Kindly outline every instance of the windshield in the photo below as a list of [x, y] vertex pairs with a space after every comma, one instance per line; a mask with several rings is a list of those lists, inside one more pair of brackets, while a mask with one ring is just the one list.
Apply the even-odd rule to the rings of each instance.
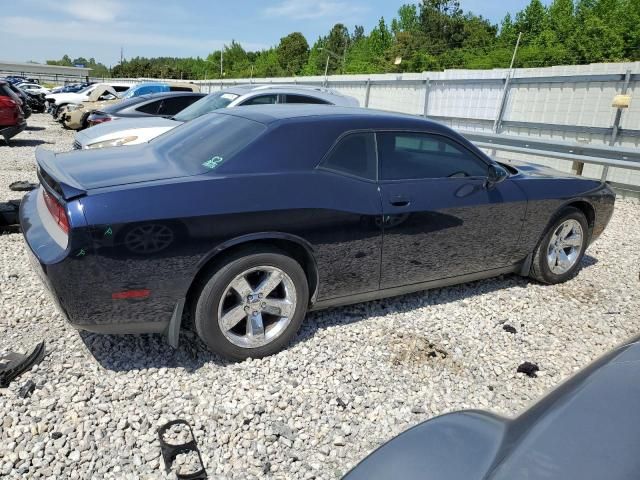
[[204, 116], [175, 128], [151, 141], [157, 150], [174, 162], [179, 163], [191, 174], [200, 174], [213, 171], [225, 163], [255, 140], [267, 128], [264, 124], [244, 118], [230, 115], [213, 113]]
[[215, 92], [217, 93], [210, 94], [188, 107], [172, 118], [174, 120], [184, 122], [192, 120], [205, 114], [227, 106], [238, 97], [238, 95], [226, 92]]
[[95, 87], [95, 85], [91, 85], [84, 88], [83, 88], [76, 93], [84, 93], [94, 89]]

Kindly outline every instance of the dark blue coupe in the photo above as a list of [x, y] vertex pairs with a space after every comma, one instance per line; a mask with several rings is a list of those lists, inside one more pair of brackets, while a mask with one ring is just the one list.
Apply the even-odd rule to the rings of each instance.
[[66, 317], [77, 328], [106, 333], [166, 332], [175, 345], [185, 308], [191, 309], [197, 332], [212, 350], [234, 359], [269, 355], [283, 348], [297, 332], [308, 310], [368, 300], [515, 272], [548, 283], [563, 282], [575, 273], [589, 243], [601, 235], [613, 212], [615, 195], [606, 184], [524, 164], [498, 164], [451, 129], [421, 118], [361, 109], [298, 105], [231, 108], [188, 122], [144, 145], [55, 154], [40, 148], [36, 153], [41, 186], [24, 197], [20, 213], [21, 226], [35, 264]]

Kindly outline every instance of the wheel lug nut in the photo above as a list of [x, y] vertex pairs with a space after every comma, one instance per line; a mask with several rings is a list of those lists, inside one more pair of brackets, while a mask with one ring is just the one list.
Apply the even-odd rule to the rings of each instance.
[[262, 302], [264, 303], [261, 303], [261, 307], [264, 308], [266, 307], [266, 303]]
[[250, 310], [249, 306], [245, 306], [244, 309], [244, 310], [248, 312]]
[[258, 298], [262, 299], [263, 298], [263, 294], [261, 292], [258, 296]]
[[253, 316], [257, 316], [258, 314], [258, 312], [257, 311], [253, 311], [252, 314]]

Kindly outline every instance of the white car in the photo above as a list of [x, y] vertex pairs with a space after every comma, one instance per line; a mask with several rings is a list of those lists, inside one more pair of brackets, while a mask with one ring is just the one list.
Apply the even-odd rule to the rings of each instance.
[[38, 84], [32, 83], [21, 83], [17, 85], [17, 86], [23, 90], [27, 91], [28, 93], [39, 94], [50, 94], [51, 92], [50, 90]]
[[49, 94], [44, 97], [47, 104], [47, 108], [51, 111], [54, 117], [57, 117], [60, 107], [70, 104], [79, 104], [88, 100], [94, 89], [99, 85], [107, 85], [113, 88], [118, 93], [126, 92], [132, 85], [128, 84], [120, 83], [105, 82], [104, 84], [94, 84], [74, 93], [69, 92], [65, 93]]
[[202, 98], [170, 119], [159, 117], [120, 119], [91, 127], [75, 134], [74, 149], [100, 148], [144, 143], [188, 121], [220, 108], [229, 108], [238, 106], [286, 103], [335, 105], [356, 107], [360, 105], [356, 98], [343, 95], [336, 91], [326, 88], [294, 85], [259, 85], [251, 84], [230, 87]]

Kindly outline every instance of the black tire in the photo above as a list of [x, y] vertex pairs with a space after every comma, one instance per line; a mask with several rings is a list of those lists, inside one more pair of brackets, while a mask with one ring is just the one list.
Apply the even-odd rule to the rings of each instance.
[[[549, 284], [555, 284], [565, 282], [574, 276], [579, 268], [589, 242], [590, 232], [587, 220], [583, 212], [576, 208], [572, 207], [566, 207], [559, 211], [544, 234], [536, 248], [529, 276], [542, 283]], [[547, 260], [547, 255], [554, 232], [567, 220], [575, 220], [580, 224], [583, 233], [582, 240], [578, 256], [571, 267], [566, 272], [560, 273], [554, 273], [551, 269]]]
[[[193, 319], [196, 332], [211, 351], [231, 360], [243, 360], [247, 358], [259, 358], [271, 355], [283, 349], [297, 333], [306, 314], [309, 298], [308, 284], [304, 270], [297, 261], [278, 249], [266, 247], [242, 249], [212, 268], [207, 280], [205, 280], [195, 304]], [[289, 317], [289, 322], [279, 335], [267, 344], [254, 348], [238, 346], [226, 337], [219, 325], [219, 307], [223, 296], [233, 280], [247, 270], [264, 266], [277, 268], [286, 274], [292, 282], [296, 297], [294, 313]]]

